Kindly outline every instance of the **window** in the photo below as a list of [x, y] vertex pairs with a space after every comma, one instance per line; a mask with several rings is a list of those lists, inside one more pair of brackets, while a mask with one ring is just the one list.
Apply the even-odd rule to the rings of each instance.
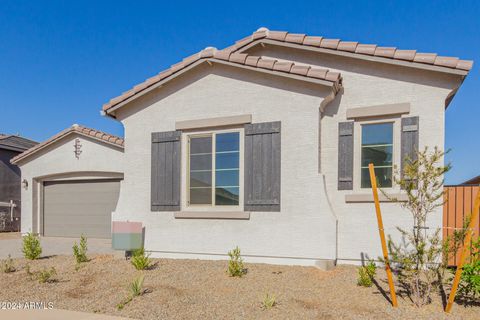
[[393, 163], [392, 159], [393, 155], [393, 123], [383, 123], [379, 124], [368, 124], [362, 125], [362, 136], [361, 159], [361, 188], [370, 188], [371, 186], [369, 171], [368, 167], [369, 163], [373, 163], [375, 167], [375, 171], [378, 181], [379, 187], [392, 187], [392, 171]]
[[189, 136], [189, 181], [188, 204], [193, 205], [216, 206], [239, 206], [240, 186], [240, 132], [226, 132], [224, 133], [213, 133]]

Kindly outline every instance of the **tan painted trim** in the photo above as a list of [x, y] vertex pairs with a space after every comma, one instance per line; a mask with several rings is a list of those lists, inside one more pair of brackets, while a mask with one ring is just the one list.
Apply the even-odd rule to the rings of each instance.
[[399, 114], [406, 114], [410, 113], [410, 103], [399, 103], [395, 104], [389, 104], [372, 106], [364, 107], [351, 108], [347, 109], [346, 114], [347, 119], [367, 117], [384, 116]]
[[[373, 195], [371, 194], [362, 194], [355, 193], [351, 194], [346, 194], [345, 197], [345, 202], [348, 203], [371, 202], [374, 202]], [[404, 193], [393, 193], [389, 194], [390, 197], [398, 199], [398, 201], [402, 202], [406, 202], [408, 199], [407, 195]], [[384, 195], [380, 193], [379, 198], [380, 202], [392, 202], [391, 200], [387, 199]]]
[[225, 117], [221, 117], [201, 119], [193, 120], [177, 121], [175, 124], [175, 129], [178, 130], [197, 129], [201, 128], [216, 127], [236, 125], [241, 125], [253, 122], [252, 121], [252, 114], [246, 114], [244, 115], [231, 116]]
[[207, 212], [193, 211], [182, 211], [173, 213], [176, 219], [227, 219], [246, 220], [250, 219], [250, 212], [221, 212], [211, 211]]
[[376, 56], [373, 56], [331, 49], [322, 48], [291, 43], [281, 42], [269, 39], [259, 39], [242, 48], [237, 51], [239, 53], [243, 53], [249, 49], [259, 44], [268, 44], [293, 48], [336, 55], [346, 57], [364, 60], [368, 61], [384, 63], [394, 65], [414, 68], [431, 71], [442, 72], [457, 75], [464, 76], [468, 75], [468, 71], [433, 65], [415, 62], [398, 60]]

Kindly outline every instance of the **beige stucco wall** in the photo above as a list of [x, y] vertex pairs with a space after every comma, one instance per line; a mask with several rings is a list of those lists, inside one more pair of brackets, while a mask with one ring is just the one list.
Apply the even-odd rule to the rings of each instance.
[[[242, 249], [242, 254], [252, 261], [258, 257], [262, 261], [273, 260], [285, 263], [299, 262], [303, 264], [313, 264], [320, 259], [333, 259], [335, 252], [335, 220], [328, 206], [323, 189], [323, 179], [318, 174], [318, 119], [320, 103], [330, 90], [325, 87], [234, 68], [215, 65], [211, 67], [205, 66], [186, 76], [172, 81], [159, 91], [141, 99], [134, 105], [117, 114], [124, 125], [126, 145], [125, 154], [125, 178], [116, 212], [112, 215], [115, 220], [130, 220], [143, 222], [146, 228], [145, 241], [146, 250], [154, 251], [157, 256], [209, 257], [224, 257], [228, 251], [237, 245]], [[282, 121], [282, 145], [281, 212], [252, 212], [249, 220], [199, 220], [175, 219], [173, 212], [150, 212], [151, 133], [174, 130], [177, 121], [237, 115], [251, 114], [253, 122]], [[284, 257], [295, 258], [290, 260], [278, 259]]]
[[[123, 170], [123, 148], [112, 146], [84, 136], [74, 133], [66, 136], [58, 141], [19, 163], [22, 179], [28, 180], [28, 189], [22, 188], [22, 208], [21, 231], [23, 233], [30, 232], [41, 233], [40, 219], [42, 203], [42, 182], [47, 180], [72, 179], [89, 179], [109, 177], [121, 177]], [[81, 149], [81, 153], [78, 159], [75, 157], [74, 150], [75, 139], [80, 139]]]
[[[332, 56], [269, 47], [252, 50], [253, 54], [294, 60], [342, 72], [344, 89], [327, 107], [319, 122], [319, 106], [328, 92], [320, 87], [226, 67], [203, 67], [167, 84], [159, 90], [150, 93], [117, 112], [117, 118], [125, 125], [126, 155], [125, 180], [122, 186], [119, 203], [112, 219], [142, 221], [146, 228], [145, 241], [146, 249], [153, 251], [157, 257], [223, 258], [228, 250], [238, 245], [248, 260], [255, 261], [312, 265], [323, 259], [336, 259], [357, 263], [364, 255], [375, 258], [381, 255], [373, 203], [345, 203], [345, 194], [371, 192], [359, 189], [359, 154], [356, 154], [355, 191], [337, 191], [337, 168], [338, 122], [345, 121], [347, 108], [397, 103], [411, 103], [410, 114], [404, 116], [420, 116], [420, 146], [444, 146], [444, 105], [446, 97], [459, 82], [457, 78], [442, 74]], [[252, 114], [253, 122], [282, 121], [281, 212], [252, 212], [249, 220], [187, 220], [175, 219], [172, 212], [150, 212], [151, 133], [174, 130], [176, 121], [235, 115]], [[382, 206], [387, 234], [398, 237], [395, 226], [410, 226], [410, 215], [395, 204], [385, 202]], [[400, 119], [395, 117], [396, 125], [394, 159], [399, 164]], [[428, 221], [432, 228], [441, 227], [441, 208]], [[321, 130], [320, 171], [318, 152], [319, 126]], [[360, 124], [355, 123], [355, 130], [357, 138]], [[335, 230], [338, 218], [338, 236]], [[355, 146], [358, 152], [358, 141]]]
[[[410, 113], [402, 116], [419, 116], [419, 140], [420, 148], [438, 146], [443, 149], [445, 136], [445, 121], [444, 116], [445, 100], [452, 89], [460, 85], [460, 78], [456, 76], [415, 69], [365, 61], [337, 56], [270, 46], [264, 48], [253, 48], [251, 53], [301, 62], [339, 71], [342, 75], [344, 89], [326, 109], [322, 115], [321, 126], [321, 174], [325, 176], [327, 187], [327, 195], [339, 220], [338, 239], [338, 260], [354, 262], [364, 256], [376, 258], [382, 255], [373, 203], [345, 203], [345, 194], [371, 194], [370, 189], [360, 189], [360, 137], [362, 121], [394, 120], [394, 163], [400, 165], [400, 116], [365, 119], [357, 119], [354, 126], [355, 145], [354, 166], [354, 191], [337, 191], [338, 151], [338, 122], [347, 121], [346, 110], [350, 108], [399, 103], [410, 103]], [[409, 212], [402, 210], [398, 204], [381, 203], [386, 234], [392, 235], [394, 239], [400, 239], [396, 226], [405, 228], [411, 226], [411, 218]], [[442, 208], [438, 208], [430, 218], [428, 224], [432, 230], [442, 226]], [[395, 193], [399, 192], [398, 188], [392, 188], [391, 192]]]

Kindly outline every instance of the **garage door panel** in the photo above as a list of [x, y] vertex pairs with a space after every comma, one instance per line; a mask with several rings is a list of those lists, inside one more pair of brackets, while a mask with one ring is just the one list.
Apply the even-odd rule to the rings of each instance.
[[80, 180], [78, 181], [44, 182], [44, 232], [45, 236], [79, 237], [83, 233], [88, 237], [103, 238], [111, 238], [111, 214], [115, 209], [118, 200], [120, 184], [118, 180]]

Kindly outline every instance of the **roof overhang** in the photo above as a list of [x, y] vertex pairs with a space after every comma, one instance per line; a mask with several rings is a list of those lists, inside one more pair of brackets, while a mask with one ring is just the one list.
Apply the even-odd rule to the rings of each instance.
[[189, 72], [200, 65], [207, 64], [210, 66], [216, 65], [215, 64], [228, 66], [279, 77], [302, 81], [327, 87], [331, 89], [334, 95], [341, 89], [341, 76], [335, 81], [326, 80], [308, 76], [286, 72], [278, 71], [271, 69], [256, 67], [211, 57], [212, 58], [203, 58], [181, 69], [162, 80], [161, 80], [134, 94], [128, 98], [101, 112], [100, 114], [116, 118], [115, 111], [150, 92], [160, 88], [177, 77], [181, 75]]
[[73, 126], [64, 130], [47, 140], [29, 149], [18, 155], [10, 160], [11, 163], [17, 165], [22, 162], [24, 162], [39, 152], [60, 141], [70, 136], [74, 135], [78, 135], [86, 137], [110, 146], [123, 150], [123, 139], [102, 132], [94, 129], [92, 129], [77, 125], [73, 125]]

